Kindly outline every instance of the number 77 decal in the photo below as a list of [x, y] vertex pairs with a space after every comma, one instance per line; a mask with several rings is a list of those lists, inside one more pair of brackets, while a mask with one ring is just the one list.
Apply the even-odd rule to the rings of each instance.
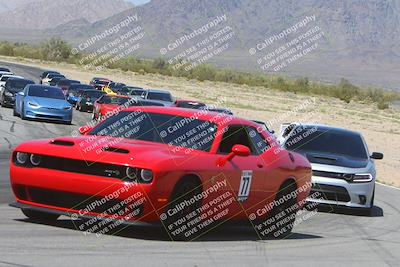
[[238, 193], [238, 200], [239, 202], [243, 202], [246, 201], [249, 195], [251, 184], [253, 170], [243, 170], [242, 173], [240, 185]]

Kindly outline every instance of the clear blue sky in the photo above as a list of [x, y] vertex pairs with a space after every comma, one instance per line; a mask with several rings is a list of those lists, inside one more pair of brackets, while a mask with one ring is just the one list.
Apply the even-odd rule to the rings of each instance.
[[151, 0], [126, 0], [132, 2], [133, 4], [138, 5], [146, 3], [150, 1]]

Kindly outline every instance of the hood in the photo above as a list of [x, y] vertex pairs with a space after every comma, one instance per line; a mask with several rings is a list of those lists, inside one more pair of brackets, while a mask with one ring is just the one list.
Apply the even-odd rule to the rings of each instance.
[[26, 100], [30, 101], [29, 100], [36, 102], [40, 107], [49, 108], [62, 109], [67, 106], [71, 106], [70, 105], [65, 99], [58, 99], [39, 97], [30, 97]]
[[369, 159], [365, 159], [349, 157], [344, 155], [332, 154], [327, 153], [313, 152], [297, 150], [296, 152], [301, 154], [305, 156], [310, 162], [314, 164], [329, 165], [348, 168], [364, 168], [368, 165]]
[[[127, 139], [121, 139], [103, 136], [88, 136], [70, 137], [61, 137], [53, 139], [40, 140], [36, 140], [24, 143], [18, 146], [16, 150], [21, 152], [42, 154], [42, 155], [81, 160], [88, 162], [96, 162], [120, 165], [128, 165], [132, 166], [153, 168], [157, 167], [162, 168], [158, 163], [163, 161], [172, 159], [178, 165], [187, 161], [188, 155], [185, 154], [183, 149], [179, 152], [172, 152], [171, 148], [165, 144]], [[193, 151], [193, 157], [207, 152]]]

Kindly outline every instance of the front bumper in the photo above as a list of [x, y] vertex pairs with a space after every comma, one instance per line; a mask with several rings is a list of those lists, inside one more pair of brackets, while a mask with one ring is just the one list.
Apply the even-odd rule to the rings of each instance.
[[373, 194], [375, 183], [374, 178], [371, 182], [361, 183], [350, 183], [345, 180], [332, 178], [313, 176], [312, 181], [313, 186], [309, 196], [307, 199], [308, 202], [314, 202], [324, 204], [334, 205], [355, 208], [371, 208], [371, 201]]
[[82, 110], [85, 111], [93, 111], [93, 104], [89, 104], [83, 103], [81, 105]]
[[25, 117], [35, 119], [51, 120], [58, 121], [68, 122], [72, 121], [72, 109], [68, 110], [53, 109], [40, 107], [42, 108], [40, 108], [35, 109], [31, 108], [26, 110], [25, 113]]
[[15, 96], [10, 96], [4, 95], [3, 98], [4, 105], [9, 106], [13, 106], [15, 102]]
[[[23, 167], [19, 167], [11, 163], [10, 173], [12, 189], [18, 204], [25, 205], [29, 208], [43, 209], [44, 211], [77, 217], [98, 217], [122, 219], [128, 221], [158, 222], [159, 218], [155, 210], [163, 208], [164, 203], [159, 203], [150, 200], [159, 197], [152, 189], [152, 184], [140, 184], [128, 183], [118, 179], [53, 170], [41, 168], [36, 168], [32, 169]], [[139, 209], [141, 211], [126, 219], [127, 214], [131, 214]]]

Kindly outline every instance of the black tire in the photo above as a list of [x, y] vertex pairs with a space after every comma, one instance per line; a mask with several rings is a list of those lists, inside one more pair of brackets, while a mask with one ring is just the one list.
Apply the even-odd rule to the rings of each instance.
[[18, 114], [16, 112], [16, 106], [15, 108], [16, 104], [14, 102], [13, 111], [13, 116], [18, 116]]
[[[297, 205], [297, 195], [293, 198], [292, 193], [296, 191], [297, 188], [295, 183], [292, 181], [284, 184], [280, 189], [276, 196], [275, 203], [279, 203], [283, 200], [282, 204], [274, 207], [271, 214], [271, 218], [274, 217], [275, 219], [274, 225], [271, 232], [273, 238], [280, 239], [285, 238], [291, 234], [296, 217], [296, 214], [298, 210]], [[283, 213], [283, 217], [279, 217], [282, 215]]]
[[79, 110], [79, 106], [78, 103], [76, 103], [75, 108], [77, 110]]
[[361, 209], [361, 215], [368, 216], [372, 216], [373, 214], [374, 199], [375, 193], [375, 188], [374, 186], [373, 193], [370, 203], [370, 208], [365, 208]]
[[27, 217], [30, 219], [38, 221], [55, 221], [58, 219], [59, 215], [48, 213], [38, 211], [27, 209], [21, 209], [22, 213]]
[[[175, 188], [172, 195], [168, 209], [172, 209], [177, 206], [178, 206], [186, 200], [187, 201], [191, 199], [196, 195], [201, 194], [202, 190], [201, 185], [194, 180], [190, 179], [186, 179], [179, 183]], [[178, 220], [185, 217], [201, 207], [201, 199], [200, 201], [196, 201], [193, 205], [187, 206], [183, 209], [172, 216], [168, 216], [166, 220], [164, 225], [167, 230], [168, 226], [172, 224]], [[198, 232], [196, 236], [192, 235], [186, 237], [184, 232], [177, 234], [172, 234], [171, 230], [169, 234], [173, 240], [185, 241], [194, 239], [200, 233]], [[197, 214], [198, 217], [201, 214]]]
[[22, 106], [20, 114], [20, 116], [22, 120], [26, 120], [26, 118], [24, 114], [24, 106]]

